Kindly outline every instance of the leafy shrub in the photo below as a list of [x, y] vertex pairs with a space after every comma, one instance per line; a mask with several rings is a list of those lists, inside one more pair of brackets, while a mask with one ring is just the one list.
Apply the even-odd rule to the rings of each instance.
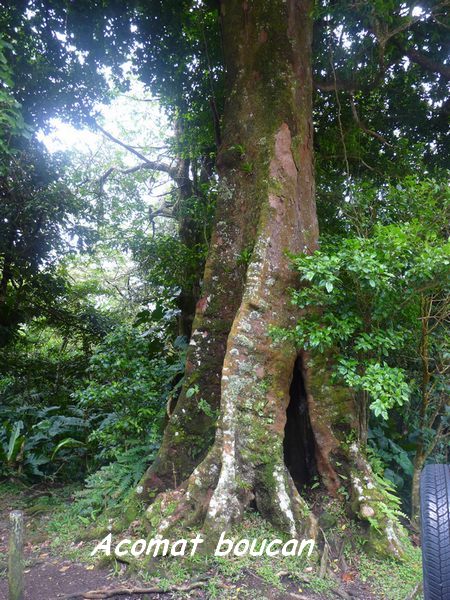
[[79, 408], [73, 405], [66, 407], [65, 413], [61, 414], [61, 407], [53, 406], [41, 409], [31, 405], [27, 405], [19, 407], [0, 406], [0, 474], [5, 476], [17, 474], [28, 476], [52, 476], [63, 469], [67, 477], [72, 476], [77, 473], [87, 457], [87, 438], [95, 417], [89, 416]]
[[89, 458], [87, 442], [88, 433], [95, 426], [96, 412], [89, 413], [74, 404], [70, 396], [73, 389], [80, 385], [82, 376], [88, 360], [76, 344], [68, 344], [62, 336], [52, 328], [38, 321], [26, 328], [12, 345], [2, 351], [3, 360], [0, 367], [0, 475], [19, 475], [29, 477], [57, 476], [73, 479], [86, 469]]
[[413, 465], [415, 445], [409, 440], [402, 439], [402, 435], [391, 430], [389, 423], [382, 423], [369, 429], [368, 438], [368, 452], [372, 459], [379, 461], [380, 466], [379, 473], [394, 484], [399, 491], [404, 490], [406, 481], [410, 484], [414, 469]]
[[174, 344], [164, 341], [150, 331], [144, 333], [130, 326], [121, 326], [112, 331], [97, 348], [92, 357], [88, 371], [90, 378], [86, 386], [74, 395], [79, 406], [88, 411], [97, 411], [100, 417], [98, 424], [89, 437], [89, 442], [98, 445], [100, 458], [110, 460], [122, 456], [123, 452], [137, 445], [145, 444], [150, 439], [157, 439], [161, 432], [167, 400], [183, 370], [184, 360], [184, 346], [181, 341]]
[[309, 311], [292, 331], [273, 331], [276, 336], [293, 338], [298, 344], [308, 349], [332, 352], [336, 357], [335, 377], [348, 386], [369, 396], [371, 409], [375, 415], [387, 420], [389, 411], [396, 405], [404, 405], [411, 393], [408, 370], [399, 365], [398, 354], [406, 349], [417, 352], [420, 335], [420, 307], [424, 290], [438, 293], [446, 280], [450, 263], [450, 245], [446, 240], [424, 229], [419, 222], [401, 225], [376, 226], [371, 237], [352, 237], [341, 239], [325, 239], [322, 248], [311, 255], [300, 255], [293, 258], [294, 265], [305, 285], [292, 293], [293, 303]]
[[447, 326], [449, 314], [448, 277], [450, 266], [450, 245], [448, 241], [448, 211], [450, 196], [446, 178], [418, 180], [407, 176], [401, 183], [368, 189], [353, 190], [342, 209], [339, 235], [323, 235], [321, 249], [312, 254], [291, 257], [299, 275], [299, 289], [292, 292], [292, 300], [302, 311], [302, 319], [290, 330], [273, 330], [274, 337], [288, 338], [309, 351], [328, 354], [334, 364], [334, 379], [355, 391], [355, 398], [366, 416], [369, 411], [365, 426], [370, 425], [367, 451], [379, 475], [396, 485], [412, 515], [417, 513], [417, 499], [410, 493], [413, 478], [428, 460], [448, 461], [448, 444], [445, 433], [448, 429], [450, 412], [446, 406], [448, 394], [446, 378], [448, 358]]
[[[0, 375], [0, 475], [7, 476], [78, 478], [112, 460], [122, 460], [125, 452], [136, 447], [154, 447], [161, 434], [166, 405], [170, 394], [177, 393], [177, 385], [183, 371], [185, 343], [180, 339], [173, 343], [163, 339], [161, 326], [146, 324], [147, 330], [129, 325], [118, 326], [97, 345], [88, 363], [73, 349], [60, 353], [53, 338], [49, 339], [41, 332], [41, 345], [33, 354], [28, 351], [27, 345], [34, 335], [29, 331], [21, 349], [14, 349], [13, 375]], [[89, 376], [89, 380], [81, 381], [83, 372]]]

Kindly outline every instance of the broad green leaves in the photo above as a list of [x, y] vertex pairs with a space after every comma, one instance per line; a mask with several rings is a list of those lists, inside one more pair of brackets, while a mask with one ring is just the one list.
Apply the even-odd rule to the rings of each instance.
[[[418, 352], [421, 324], [421, 304], [428, 295], [445, 295], [450, 273], [450, 244], [440, 231], [442, 220], [433, 226], [433, 216], [426, 205], [421, 208], [421, 220], [415, 217], [402, 224], [374, 225], [369, 236], [324, 237], [321, 249], [312, 254], [293, 257], [293, 263], [303, 283], [298, 290], [292, 291], [292, 301], [307, 313], [291, 331], [276, 332], [278, 336], [292, 338], [302, 347], [318, 352], [331, 352], [336, 356], [335, 377], [348, 386], [369, 396], [371, 411], [386, 420], [390, 410], [407, 402], [411, 392], [408, 372], [398, 360], [402, 352]], [[411, 180], [404, 188], [395, 188], [392, 195], [404, 202], [405, 188], [411, 194]], [[432, 182], [417, 183], [417, 195], [421, 195], [424, 188], [432, 192]], [[438, 206], [430, 193], [430, 203], [438, 213]], [[437, 184], [434, 193], [441, 194], [441, 187]]]
[[389, 366], [385, 361], [381, 362], [374, 361], [369, 359], [360, 363], [356, 360], [341, 358], [336, 369], [337, 375], [351, 388], [366, 392], [372, 401], [369, 406], [376, 417], [380, 416], [384, 419], [388, 419], [388, 411], [398, 404], [400, 406], [409, 400], [410, 390], [408, 383], [405, 380], [406, 374], [402, 369]]
[[123, 325], [111, 332], [97, 348], [90, 361], [89, 378], [85, 386], [74, 394], [78, 403], [83, 409], [96, 412], [99, 416], [99, 420], [89, 437], [89, 441], [98, 446], [100, 457], [105, 458], [114, 458], [124, 451], [151, 438], [156, 440], [161, 432], [161, 423], [169, 396], [181, 374], [184, 366], [184, 348], [177, 348], [154, 331], [152, 335], [142, 335], [138, 328]]

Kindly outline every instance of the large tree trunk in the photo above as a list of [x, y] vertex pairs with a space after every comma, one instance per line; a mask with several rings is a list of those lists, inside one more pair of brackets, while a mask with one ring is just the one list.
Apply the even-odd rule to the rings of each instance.
[[[147, 513], [151, 521], [176, 499], [177, 507], [160, 525], [161, 531], [180, 520], [201, 522], [210, 534], [221, 532], [239, 520], [250, 503], [279, 528], [295, 536], [316, 534], [316, 521], [298, 491], [317, 469], [330, 494], [338, 496], [342, 485], [335, 466], [343, 461], [352, 492], [352, 506], [362, 519], [372, 518], [376, 512], [369, 504], [378, 500], [370, 469], [356, 442], [342, 449], [346, 434], [358, 432], [353, 397], [346, 391], [335, 391], [328, 384], [328, 368], [323, 359], [314, 363], [288, 342], [274, 343], [271, 329], [292, 327], [300, 316], [290, 301], [289, 289], [296, 285], [296, 276], [290, 265], [289, 253], [312, 252], [317, 247], [318, 231], [315, 205], [312, 136], [312, 75], [311, 70], [312, 0], [275, 0], [268, 2], [224, 0], [221, 5], [228, 92], [224, 118], [222, 145], [218, 159], [221, 186], [216, 221], [204, 278], [202, 297], [197, 306], [186, 369], [186, 384], [164, 436], [161, 452], [137, 489], [145, 500], [165, 488], [178, 488], [160, 496]], [[206, 401], [212, 410], [221, 409], [212, 447], [214, 420], [200, 409]], [[197, 394], [185, 392], [197, 384]]]
[[[226, 56], [228, 95], [223, 131], [223, 142], [218, 158], [221, 186], [210, 254], [206, 266], [201, 299], [198, 303], [187, 361], [185, 385], [165, 434], [161, 451], [143, 481], [144, 493], [175, 486], [190, 474], [211, 444], [214, 427], [213, 419], [199, 409], [199, 399], [205, 400], [214, 411], [221, 405], [221, 420], [217, 439], [230, 417], [230, 410], [247, 412], [250, 428], [260, 420], [265, 422], [260, 435], [276, 436], [278, 460], [283, 467], [283, 432], [290, 385], [296, 354], [295, 349], [271, 345], [269, 326], [287, 326], [295, 316], [288, 299], [287, 289], [296, 282], [286, 252], [310, 251], [315, 248], [318, 236], [314, 198], [314, 182], [312, 158], [311, 62], [310, 53], [312, 27], [310, 2], [286, 4], [280, 1], [262, 6], [239, 2], [223, 2], [222, 7], [223, 38]], [[255, 387], [257, 383], [263, 407], [257, 410], [264, 416], [255, 419]], [[185, 392], [194, 385], [199, 393], [192, 395]], [[240, 392], [233, 388], [238, 377]]]

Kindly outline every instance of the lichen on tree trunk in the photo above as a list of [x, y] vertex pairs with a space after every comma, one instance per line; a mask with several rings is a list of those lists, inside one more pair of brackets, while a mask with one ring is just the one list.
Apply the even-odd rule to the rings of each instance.
[[[228, 337], [246, 289], [252, 284], [249, 274], [256, 263], [270, 258], [265, 247], [275, 223], [285, 239], [280, 238], [278, 252], [283, 255], [282, 268], [288, 269], [288, 261], [284, 254], [286, 250], [297, 251], [314, 246], [317, 236], [313, 191], [310, 58], [311, 24], [309, 3], [300, 10], [293, 4], [263, 2], [251, 6], [240, 2], [222, 2], [222, 19], [229, 94], [223, 126], [223, 141], [217, 162], [221, 180], [216, 219], [203, 281], [202, 294], [197, 306], [187, 358], [184, 386], [174, 412], [165, 432], [161, 450], [142, 482], [143, 496], [176, 486], [185, 479], [204, 456], [213, 439], [215, 422], [211, 416], [219, 407], [221, 392], [221, 377]], [[279, 286], [270, 293], [279, 295], [287, 303], [286, 290]], [[199, 407], [200, 398], [211, 406], [207, 415]], [[283, 154], [271, 165], [276, 143]], [[193, 397], [185, 393], [194, 385], [198, 391]], [[285, 285], [292, 284], [291, 274]], [[264, 268], [264, 276], [269, 279], [268, 271]]]
[[[305, 230], [310, 239], [315, 240], [317, 228], [313, 217], [312, 223], [301, 219], [299, 207], [299, 171], [293, 159], [291, 128], [283, 121], [274, 135], [272, 155], [266, 177], [268, 183], [261, 205], [257, 236], [247, 274], [243, 298], [228, 338], [227, 350], [222, 371], [220, 437], [221, 455], [221, 473], [209, 505], [207, 516], [209, 527], [226, 528], [241, 516], [243, 509], [254, 496], [259, 511], [292, 535], [299, 533], [298, 524], [305, 515], [306, 508], [296, 490], [283, 458], [283, 440], [290, 385], [296, 354], [294, 346], [274, 344], [270, 336], [271, 327], [287, 327], [295, 316], [286, 292], [295, 283], [286, 253], [307, 249]], [[312, 192], [306, 207], [307, 218], [314, 213]]]
[[[201, 299], [198, 303], [187, 361], [184, 388], [167, 428], [160, 453], [138, 488], [142, 500], [149, 501], [155, 493], [168, 488], [146, 512], [152, 525], [158, 516], [160, 533], [179, 522], [200, 522], [212, 538], [238, 521], [246, 508], [253, 502], [263, 516], [292, 536], [316, 535], [316, 520], [297, 488], [284, 461], [284, 435], [291, 382], [299, 351], [290, 342], [274, 343], [270, 330], [294, 326], [300, 316], [288, 297], [290, 288], [296, 285], [296, 276], [290, 265], [290, 253], [312, 252], [317, 248], [318, 230], [315, 205], [312, 136], [312, 75], [311, 70], [312, 0], [263, 0], [256, 2], [226, 0], [220, 3], [228, 90], [223, 125], [222, 143], [217, 162], [221, 184], [211, 248], [206, 267]], [[353, 495], [352, 506], [361, 519], [370, 519], [378, 498], [367, 461], [337, 433], [345, 421], [344, 431], [358, 430], [353, 421], [352, 396], [347, 391], [329, 390], [326, 364], [314, 366], [305, 354], [301, 355], [317, 468], [330, 494], [339, 496], [341, 484], [335, 460], [339, 455], [345, 463]], [[201, 412], [198, 400], [208, 401], [211, 410], [221, 409], [212, 444], [213, 419]], [[358, 493], [358, 473], [362, 474], [368, 494]], [[199, 391], [193, 395], [185, 393], [195, 382]]]
[[[185, 386], [165, 433], [162, 449], [143, 481], [141, 488], [144, 495], [181, 483], [205, 452], [211, 425], [198, 407], [200, 397], [208, 402], [212, 410], [221, 410], [212, 454], [217, 455], [220, 469], [205, 515], [207, 522], [227, 526], [239, 517], [253, 497], [261, 511], [286, 530], [294, 532], [306, 510], [283, 460], [283, 440], [290, 383], [297, 354], [295, 347], [273, 344], [269, 328], [289, 326], [297, 318], [288, 298], [288, 289], [295, 284], [295, 276], [289, 265], [288, 252], [312, 251], [316, 246], [318, 234], [315, 205], [312, 147], [311, 2], [274, 2], [246, 3], [222, 2], [221, 13], [229, 94], [223, 123], [223, 142], [217, 161], [222, 183], [210, 253], [207, 263], [201, 299], [198, 303], [186, 368]], [[186, 390], [196, 384], [199, 393], [188, 397]], [[192, 447], [198, 450], [197, 457], [188, 455]], [[266, 455], [261, 455], [261, 447], [267, 447]]]
[[319, 474], [330, 496], [340, 499], [365, 527], [369, 544], [377, 553], [399, 557], [403, 554], [405, 533], [398, 520], [394, 510], [389, 507], [390, 501], [386, 490], [378, 481], [365, 454], [364, 442], [366, 435], [361, 436], [361, 427], [356, 394], [344, 386], [338, 385], [331, 377], [333, 369], [328, 356], [310, 356], [303, 352], [307, 394], [311, 424], [316, 443], [316, 462]]

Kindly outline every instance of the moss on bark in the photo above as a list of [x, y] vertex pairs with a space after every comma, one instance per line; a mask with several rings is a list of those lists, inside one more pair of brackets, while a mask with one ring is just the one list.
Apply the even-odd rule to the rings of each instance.
[[[287, 253], [312, 252], [317, 246], [318, 231], [314, 195], [314, 176], [312, 146], [312, 77], [311, 73], [312, 3], [308, 0], [245, 2], [230, 0], [221, 4], [228, 91], [223, 127], [223, 143], [217, 162], [221, 182], [215, 226], [205, 273], [202, 297], [197, 305], [183, 391], [168, 426], [159, 456], [142, 481], [143, 495], [147, 500], [165, 488], [177, 488], [160, 495], [147, 511], [149, 525], [162, 533], [181, 524], [200, 523], [211, 542], [240, 519], [246, 507], [254, 502], [263, 516], [295, 538], [317, 534], [317, 521], [296, 488], [284, 461], [283, 441], [291, 378], [298, 351], [289, 343], [275, 344], [269, 335], [272, 327], [290, 327], [299, 317], [287, 291], [297, 283]], [[356, 427], [353, 395], [331, 383], [326, 357], [304, 357], [307, 400], [315, 442], [317, 467], [329, 493], [342, 501], [342, 479], [346, 476], [355, 514], [371, 526], [371, 510], [379, 517], [380, 529], [368, 533], [377, 544], [382, 538], [399, 550], [397, 523], [382, 516], [379, 491], [368, 464], [361, 453], [357, 460], [351, 444]], [[214, 443], [207, 453], [214, 424], [198, 407], [198, 398], [206, 400], [214, 411], [221, 405]], [[364, 484], [372, 493], [358, 492], [357, 473], [364, 473]], [[199, 395], [185, 394], [194, 381]]]

